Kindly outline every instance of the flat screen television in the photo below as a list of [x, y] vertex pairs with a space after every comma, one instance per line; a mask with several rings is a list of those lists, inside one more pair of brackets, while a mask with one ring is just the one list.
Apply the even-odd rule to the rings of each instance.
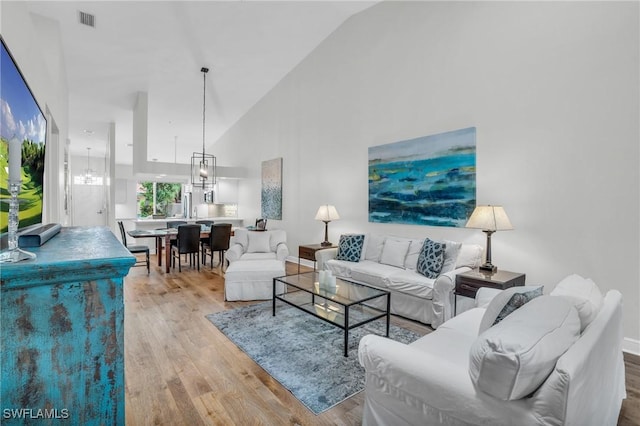
[[16, 136], [21, 143], [21, 189], [18, 197], [19, 201], [19, 220], [18, 231], [42, 223], [44, 184], [46, 119], [14, 59], [6, 45], [4, 39], [0, 37], [2, 47], [0, 59], [0, 215], [0, 235], [8, 232], [9, 190], [8, 178], [9, 172], [9, 157], [8, 153], [9, 141]]

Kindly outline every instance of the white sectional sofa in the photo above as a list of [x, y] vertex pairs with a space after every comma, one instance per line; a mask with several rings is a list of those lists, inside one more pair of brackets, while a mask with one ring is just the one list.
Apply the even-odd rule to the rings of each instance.
[[363, 247], [358, 261], [337, 260], [338, 248], [325, 249], [316, 252], [317, 268], [328, 270], [337, 277], [390, 291], [391, 295], [391, 313], [422, 322], [436, 328], [453, 315], [455, 279], [456, 274], [464, 272], [480, 265], [483, 251], [481, 246], [450, 241], [445, 241], [444, 263], [441, 273], [435, 278], [428, 278], [416, 271], [416, 265], [424, 240], [419, 238], [412, 239], [374, 234], [365, 234]]
[[[579, 297], [563, 298], [562, 293], [536, 297], [493, 326], [489, 313], [498, 297], [487, 303], [481, 300], [489, 293], [505, 294], [518, 288], [503, 291], [481, 288], [476, 295], [477, 306], [447, 321], [435, 331], [408, 345], [375, 335], [366, 335], [359, 343], [359, 361], [366, 371], [365, 402], [363, 425], [392, 425], [397, 426], [446, 424], [451, 426], [474, 425], [520, 426], [531, 425], [616, 425], [622, 402], [626, 396], [624, 364], [622, 352], [622, 300], [619, 291], [610, 290], [601, 301], [601, 306], [585, 303], [592, 307], [586, 310]], [[491, 326], [482, 332], [483, 324]]]

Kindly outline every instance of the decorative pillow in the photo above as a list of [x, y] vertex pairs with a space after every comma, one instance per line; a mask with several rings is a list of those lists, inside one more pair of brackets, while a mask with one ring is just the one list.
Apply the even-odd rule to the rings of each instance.
[[494, 325], [496, 319], [503, 309], [505, 305], [509, 302], [514, 293], [523, 293], [532, 291], [538, 289], [542, 290], [542, 286], [515, 286], [502, 291], [493, 298], [487, 307], [480, 324], [479, 335]]
[[577, 310], [581, 321], [581, 333], [593, 320], [598, 314], [603, 303], [603, 297], [597, 285], [590, 279], [586, 279], [574, 273], [560, 281], [550, 293], [551, 296], [564, 296], [572, 303]]
[[456, 262], [455, 268], [466, 266], [471, 268], [475, 268], [479, 266], [482, 262], [482, 257], [483, 249], [481, 246], [473, 244], [462, 244], [457, 257]]
[[404, 269], [404, 261], [410, 245], [410, 240], [391, 238], [386, 238], [379, 263], [397, 267]]
[[359, 262], [364, 241], [364, 234], [350, 234], [348, 235], [342, 235], [340, 236], [338, 252], [336, 258], [338, 260], [353, 262]]
[[526, 397], [539, 388], [555, 367], [557, 361], [574, 343], [579, 337], [580, 322], [576, 310], [563, 298], [547, 296], [540, 296], [529, 302], [502, 321], [479, 336], [471, 346], [469, 370], [471, 380], [478, 389], [501, 400], [514, 400]]
[[457, 260], [462, 244], [463, 243], [446, 240], [438, 241], [445, 244], [444, 261], [442, 268], [440, 272], [441, 274], [452, 271], [456, 268], [456, 264]]
[[248, 244], [247, 253], [266, 253], [270, 252], [270, 234], [266, 232], [248, 232]]
[[416, 271], [430, 279], [432, 279], [438, 276], [442, 268], [444, 262], [445, 244], [434, 241], [427, 238], [424, 242], [418, 259]]
[[410, 244], [405, 258], [404, 267], [406, 269], [415, 271], [417, 267], [418, 258], [422, 250], [422, 247], [424, 243], [424, 239], [419, 239], [417, 240], [409, 240]]
[[542, 295], [542, 287], [526, 292], [520, 293], [514, 293], [509, 300], [504, 306], [494, 321], [492, 325], [495, 325], [501, 321], [507, 316], [512, 313], [517, 309], [521, 307], [528, 302], [537, 297]]
[[383, 249], [386, 236], [373, 234], [368, 234], [366, 240], [367, 238], [367, 244], [365, 254], [365, 260], [371, 260], [375, 262], [379, 262], [381, 254]]

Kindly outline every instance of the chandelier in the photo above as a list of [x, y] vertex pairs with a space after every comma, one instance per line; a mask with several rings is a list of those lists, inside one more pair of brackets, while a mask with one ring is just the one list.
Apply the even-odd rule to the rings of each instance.
[[210, 69], [202, 66], [201, 71], [203, 74], [203, 123], [202, 132], [203, 136], [202, 143], [202, 152], [193, 152], [191, 159], [191, 184], [195, 187], [199, 187], [205, 190], [212, 190], [216, 180], [215, 174], [216, 170], [216, 157], [210, 154], [205, 154], [205, 127], [206, 95], [206, 75]]
[[91, 185], [91, 184], [95, 184], [96, 180], [95, 172], [90, 168], [90, 152], [91, 148], [87, 146], [87, 167], [84, 172], [83, 181], [84, 179], [84, 184]]

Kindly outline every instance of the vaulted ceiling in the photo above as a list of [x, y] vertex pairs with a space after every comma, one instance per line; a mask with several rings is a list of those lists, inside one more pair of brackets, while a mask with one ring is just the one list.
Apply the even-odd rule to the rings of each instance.
[[[148, 92], [148, 161], [189, 163], [192, 151], [201, 151], [203, 140], [203, 67], [208, 67], [206, 98], [206, 151], [215, 151], [215, 141], [331, 33], [351, 16], [371, 6], [375, 1], [121, 1], [34, 1], [27, 4], [31, 12], [56, 22], [60, 29], [69, 90], [69, 134], [71, 154], [86, 155], [86, 147], [92, 147], [92, 155], [105, 152], [109, 123], [116, 123], [116, 164], [132, 164], [132, 112], [138, 92]], [[91, 27], [78, 22], [80, 11], [93, 15], [95, 27]]]

